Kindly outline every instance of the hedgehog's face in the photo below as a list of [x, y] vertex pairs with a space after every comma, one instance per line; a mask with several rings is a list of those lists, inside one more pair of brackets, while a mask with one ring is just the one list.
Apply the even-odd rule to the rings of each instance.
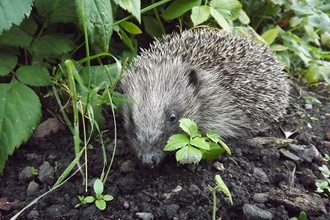
[[153, 64], [153, 73], [147, 68], [135, 68], [127, 73], [125, 80], [123, 77], [122, 88], [126, 96], [134, 100], [134, 102], [125, 103], [123, 110], [124, 121], [129, 140], [142, 163], [152, 168], [159, 164], [165, 156], [164, 148], [170, 136], [180, 131], [179, 126], [179, 120], [183, 117], [189, 117], [187, 109], [192, 102], [191, 100], [198, 87], [198, 78], [195, 69], [185, 67], [183, 64], [177, 65], [173, 63], [166, 65], [163, 63], [160, 65]]

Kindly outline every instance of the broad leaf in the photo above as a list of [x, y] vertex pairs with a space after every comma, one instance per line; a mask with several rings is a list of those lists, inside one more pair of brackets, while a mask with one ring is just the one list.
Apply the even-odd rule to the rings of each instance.
[[141, 22], [141, 15], [140, 11], [141, 5], [141, 1], [133, 0], [114, 0], [114, 2], [120, 6], [122, 8], [126, 10], [132, 14], [138, 21], [140, 24]]
[[4, 30], [8, 30], [11, 28], [12, 24], [19, 25], [25, 16], [29, 16], [30, 13], [32, 9], [33, 0], [18, 0], [14, 1], [10, 0], [1, 0], [0, 3], [0, 33], [1, 35]]
[[170, 20], [179, 17], [185, 13], [186, 12], [190, 10], [195, 6], [197, 6], [201, 5], [201, 0], [176, 0], [172, 3], [170, 4], [162, 14], [162, 15], [165, 19]]
[[180, 125], [179, 125], [182, 129], [184, 131], [188, 134], [189, 134], [191, 138], [196, 137], [201, 135], [199, 134], [197, 126], [195, 122], [187, 118], [183, 118], [181, 119], [180, 120]]
[[196, 6], [192, 8], [191, 19], [194, 25], [195, 26], [196, 26], [204, 22], [209, 18], [210, 14], [210, 7], [207, 5], [204, 5], [200, 6]]
[[126, 21], [122, 21], [119, 25], [126, 31], [129, 33], [134, 34], [141, 34], [142, 32], [139, 27], [134, 24], [134, 23]]
[[197, 138], [193, 138], [190, 142], [190, 144], [196, 147], [197, 148], [205, 150], [209, 150], [210, 148], [209, 144], [206, 142], [204, 138], [200, 137], [195, 137]]
[[225, 152], [224, 148], [221, 148], [218, 144], [211, 142], [210, 145], [210, 149], [207, 151], [203, 151], [203, 159], [209, 160], [213, 160], [217, 158], [219, 158], [217, 157]]
[[37, 66], [22, 66], [16, 71], [16, 75], [17, 77], [22, 83], [33, 86], [43, 86], [50, 85], [52, 84], [50, 76], [48, 71], [46, 68]]
[[100, 179], [96, 179], [94, 182], [94, 185], [93, 186], [95, 194], [100, 195], [103, 193], [103, 189], [104, 187], [102, 181]]
[[186, 146], [176, 152], [176, 160], [181, 163], [184, 164], [188, 164], [195, 163], [195, 164], [199, 163], [202, 158], [202, 152], [194, 147], [190, 146]]
[[113, 18], [111, 2], [108, 0], [75, 0], [77, 6], [77, 10], [78, 20], [81, 27], [84, 27], [84, 23], [86, 22], [87, 31], [89, 39], [92, 44], [98, 52], [108, 52], [109, 42], [112, 35], [112, 30]]
[[228, 188], [222, 179], [220, 175], [216, 175], [215, 178], [216, 184], [217, 184], [216, 188], [218, 191], [222, 191], [226, 196], [228, 196], [231, 203], [232, 205], [233, 203], [233, 202], [231, 194]]
[[40, 16], [42, 16], [47, 22], [49, 24], [63, 22], [61, 23], [74, 22], [76, 19], [76, 11], [75, 2], [71, 0], [35, 0], [34, 5], [38, 12]]
[[1, 50], [0, 53], [0, 58], [1, 56], [0, 63], [0, 76], [4, 76], [8, 74], [16, 65], [17, 61], [17, 56], [14, 54], [4, 50]]
[[27, 141], [30, 136], [39, 122], [41, 117], [41, 107], [40, 102], [38, 97], [33, 90], [28, 87], [22, 83], [15, 80], [9, 84], [0, 84], [0, 172], [1, 174], [8, 156], [12, 154], [16, 148], [20, 146], [23, 142]]
[[268, 30], [261, 35], [262, 38], [266, 41], [268, 45], [270, 45], [274, 42], [278, 35], [279, 31], [279, 27], [277, 26], [273, 28]]
[[181, 148], [185, 146], [189, 143], [189, 138], [186, 136], [182, 134], [174, 134], [176, 135], [172, 135], [169, 139], [166, 146], [165, 145], [164, 151], [174, 151]]
[[64, 53], [66, 53], [74, 49], [75, 47], [71, 40], [66, 37], [54, 34], [47, 34], [34, 41], [34, 42], [32, 46], [32, 52], [37, 55], [41, 56], [48, 57], [55, 55], [60, 55]]

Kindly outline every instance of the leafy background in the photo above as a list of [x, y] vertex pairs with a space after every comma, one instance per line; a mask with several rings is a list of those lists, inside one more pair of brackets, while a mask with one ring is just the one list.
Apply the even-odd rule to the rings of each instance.
[[[199, 25], [207, 25], [246, 35], [254, 35], [257, 40], [268, 44], [276, 53], [290, 75], [303, 82], [314, 85], [324, 81], [329, 84], [330, 66], [330, 35], [329, 31], [330, 21], [330, 4], [325, 0], [300, 0], [293, 3], [283, 0], [213, 0], [209, 1], [195, 0], [163, 0], [159, 1], [149, 0], [138, 1], [134, 0], [82, 0], [19, 0], [15, 1], [3, 0], [0, 4], [0, 155], [0, 174], [3, 169], [6, 161], [16, 148], [28, 140], [40, 122], [42, 115], [47, 110], [65, 122], [77, 139], [76, 154], [80, 151], [79, 114], [89, 119], [87, 138], [83, 138], [86, 145], [95, 133], [101, 133], [104, 120], [102, 109], [105, 104], [115, 108], [120, 101], [126, 101], [114, 89], [122, 71], [121, 64], [125, 65], [138, 53], [138, 47], [147, 47], [152, 39], [174, 31], [179, 31]], [[73, 124], [64, 109], [70, 103], [75, 111]], [[55, 100], [52, 108], [44, 109], [41, 103], [46, 97]]]

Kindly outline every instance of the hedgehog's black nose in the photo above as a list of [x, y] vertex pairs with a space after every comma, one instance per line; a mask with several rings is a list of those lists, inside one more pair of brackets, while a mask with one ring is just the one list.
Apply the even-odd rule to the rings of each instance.
[[156, 167], [157, 163], [157, 158], [152, 154], [146, 154], [142, 156], [142, 160], [143, 166], [144, 167], [151, 169], [154, 169]]

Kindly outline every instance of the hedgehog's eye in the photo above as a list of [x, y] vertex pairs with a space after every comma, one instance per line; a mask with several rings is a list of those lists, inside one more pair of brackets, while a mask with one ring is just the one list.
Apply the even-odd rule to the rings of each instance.
[[169, 115], [168, 121], [171, 122], [175, 122], [177, 120], [177, 116], [176, 116], [175, 112], [171, 112]]

